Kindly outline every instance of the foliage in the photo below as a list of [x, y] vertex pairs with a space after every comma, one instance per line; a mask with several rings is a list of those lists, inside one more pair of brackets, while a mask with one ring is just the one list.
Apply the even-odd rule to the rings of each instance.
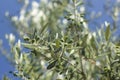
[[[29, 2], [30, 1], [26, 0], [25, 4], [21, 10], [20, 15], [20, 17], [14, 16], [10, 18], [16, 27], [20, 35], [23, 40], [18, 40], [17, 44], [14, 39], [14, 37], [9, 35], [6, 36], [10, 43], [11, 50], [13, 62], [16, 70], [11, 72], [14, 76], [19, 77], [23, 80], [119, 80], [120, 78], [120, 46], [116, 44], [113, 40], [113, 30], [111, 29], [111, 25], [107, 22], [105, 22], [105, 24], [102, 28], [97, 30], [97, 32], [90, 32], [88, 27], [88, 23], [85, 17], [87, 15], [85, 11], [86, 10], [80, 11], [80, 7], [84, 6], [84, 1], [80, 0], [41, 0], [40, 3], [39, 3], [35, 1], [32, 2], [32, 7], [29, 11], [28, 6]], [[2, 80], [8, 80], [5, 76]]]

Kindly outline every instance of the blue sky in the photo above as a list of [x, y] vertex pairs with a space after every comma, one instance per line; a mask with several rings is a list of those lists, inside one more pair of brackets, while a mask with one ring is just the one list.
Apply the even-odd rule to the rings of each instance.
[[[18, 3], [17, 0], [9, 0], [11, 1], [7, 0], [1, 0], [0, 3], [0, 39], [4, 40], [3, 41], [3, 47], [7, 49], [8, 50], [10, 50], [8, 46], [8, 43], [6, 39], [5, 38], [5, 34], [14, 33], [15, 33], [15, 29], [14, 27], [8, 18], [5, 17], [5, 12], [7, 11], [12, 15], [19, 15], [20, 7], [21, 9], [22, 4]], [[5, 56], [1, 54], [1, 51], [0, 54], [0, 80], [2, 79], [3, 74], [5, 74], [9, 75], [9, 76], [12, 80], [16, 80], [16, 78], [15, 78], [11, 75], [10, 75], [9, 71], [14, 70], [14, 68], [11, 64], [5, 57]], [[94, 5], [93, 5], [95, 12], [103, 11], [103, 5], [105, 0], [91, 0]], [[113, 19], [109, 18], [110, 17], [105, 15], [107, 14], [105, 14], [102, 19], [97, 19], [100, 23], [100, 24], [104, 22], [105, 20], [111, 22], [112, 20]], [[96, 26], [91, 23], [92, 28], [93, 30]], [[93, 11], [92, 10], [94, 9], [89, 8], [89, 10]], [[114, 0], [110, 0], [112, 1]]]
[[[3, 45], [5, 49], [9, 50], [8, 43], [6, 39], [5, 38], [5, 34], [13, 33], [15, 30], [12, 24], [9, 19], [5, 17], [5, 12], [7, 11], [12, 15], [18, 15], [21, 5], [21, 4], [16, 1], [18, 0], [9, 0], [11, 1], [7, 0], [1, 0], [0, 3], [0, 39], [4, 40], [3, 41]], [[9, 75], [9, 78], [10, 76], [12, 80], [14, 80], [16, 79], [11, 76], [13, 75], [10, 75], [9, 71], [14, 70], [14, 69], [10, 62], [6, 59], [4, 55], [1, 54], [1, 51], [0, 53], [0, 80], [2, 79], [3, 75], [4, 74]]]

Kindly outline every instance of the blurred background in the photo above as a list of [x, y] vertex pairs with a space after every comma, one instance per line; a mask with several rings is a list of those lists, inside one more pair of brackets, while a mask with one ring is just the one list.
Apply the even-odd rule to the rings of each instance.
[[[120, 0], [86, 0], [87, 4], [86, 3], [86, 8], [88, 12], [87, 16], [86, 17], [88, 20], [92, 18], [95, 14], [98, 14], [98, 18], [97, 16], [94, 20], [90, 20], [89, 25], [90, 25], [90, 29], [91, 31], [95, 31], [97, 26], [99, 29], [102, 23], [103, 25], [104, 23], [104, 21], [111, 22], [109, 23], [113, 24], [113, 18], [109, 15], [110, 11], [109, 10], [112, 10], [113, 8], [113, 7], [117, 6], [119, 7], [120, 5], [116, 3], [119, 3], [120, 1]], [[5, 13], [10, 12], [8, 13], [12, 16], [19, 16], [19, 12], [23, 4], [19, 2], [21, 1], [19, 0], [20, 1], [16, 0], [10, 0], [12, 1], [5, 0], [1, 0], [0, 3], [0, 39], [1, 39], [0, 43], [2, 42], [2, 46], [9, 52], [10, 50], [9, 48], [9, 44], [5, 37], [6, 34], [11, 34], [9, 33], [15, 34], [16, 38], [19, 38], [18, 34], [16, 34], [16, 30], [14, 25], [11, 23], [10, 19], [5, 16]], [[0, 52], [0, 80], [2, 79], [3, 75], [4, 74], [9, 75], [9, 79], [10, 77], [12, 80], [16, 80], [16, 78], [12, 76], [9, 72], [14, 70], [14, 68], [4, 55], [3, 55], [1, 51]], [[115, 33], [116, 36], [119, 36], [120, 32], [120, 28], [118, 27], [118, 29]], [[30, 0], [31, 3], [34, 0]], [[108, 14], [107, 11], [107, 9], [108, 10]], [[119, 19], [118, 22], [119, 24]], [[40, 0], [36, 0], [38, 1]], [[120, 25], [116, 25], [118, 26]]]

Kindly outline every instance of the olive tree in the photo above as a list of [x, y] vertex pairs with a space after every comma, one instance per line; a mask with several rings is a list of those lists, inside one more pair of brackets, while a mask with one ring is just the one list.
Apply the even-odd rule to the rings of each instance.
[[[9, 17], [16, 27], [16, 29], [20, 36], [20, 39], [18, 39], [18, 42], [15, 42], [15, 36], [12, 34], [5, 35], [8, 40], [10, 45], [11, 51], [10, 57], [9, 57], [11, 61], [15, 67], [15, 71], [10, 71], [10, 73], [16, 77], [22, 78], [20, 79], [22, 80], [119, 80], [120, 78], [120, 47], [119, 43], [115, 42], [113, 33], [115, 30], [111, 29], [111, 26], [109, 22], [105, 21], [105, 22], [99, 30], [98, 28], [96, 32], [91, 32], [89, 29], [89, 22], [86, 18], [87, 12], [85, 6], [85, 1], [83, 0], [40, 0], [40, 2], [34, 1], [29, 6], [29, 0], [25, 0], [20, 12], [20, 16], [10, 16], [9, 14], [5, 14]], [[114, 18], [114, 23], [117, 24], [118, 12], [114, 11], [114, 13], [110, 15]], [[6, 76], [2, 79], [5, 80], [10, 80]]]

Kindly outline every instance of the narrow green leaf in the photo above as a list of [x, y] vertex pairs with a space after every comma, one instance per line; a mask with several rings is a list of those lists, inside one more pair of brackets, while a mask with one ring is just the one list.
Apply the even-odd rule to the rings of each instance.
[[26, 48], [31, 49], [35, 49], [40, 50], [38, 49], [43, 50], [48, 50], [48, 47], [44, 46], [41, 47], [41, 46], [33, 44], [23, 43], [21, 44]]
[[108, 41], [110, 37], [111, 33], [110, 28], [110, 24], [106, 23], [106, 28], [107, 26], [105, 34], [106, 41]]
[[92, 36], [91, 40], [90, 40], [92, 48], [95, 48], [93, 49], [97, 50], [95, 40], [96, 39]]
[[83, 37], [82, 42], [83, 40], [82, 44], [83, 48], [85, 46], [88, 38], [88, 34], [87, 34]]
[[56, 64], [57, 60], [56, 60], [52, 62], [47, 66], [47, 69], [49, 69], [53, 68]]
[[32, 49], [36, 49], [34, 48], [38, 46], [35, 45], [26, 43], [22, 43], [22, 44], [25, 48]]
[[40, 32], [41, 35], [43, 32], [47, 27], [48, 23], [46, 23], [42, 28]]
[[76, 6], [79, 6], [83, 4], [82, 0], [81, 2], [80, 0], [77, 4], [76, 2]]
[[56, 47], [59, 48], [60, 47], [60, 43], [59, 39], [56, 39], [55, 44], [56, 42]]

